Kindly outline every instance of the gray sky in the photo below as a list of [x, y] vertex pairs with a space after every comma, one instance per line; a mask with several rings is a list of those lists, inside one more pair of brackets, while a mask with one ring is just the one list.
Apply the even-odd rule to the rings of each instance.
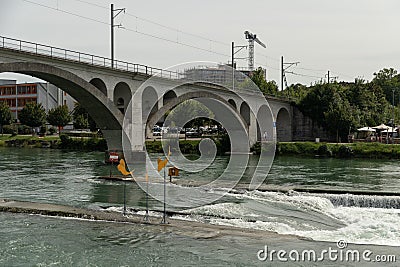
[[[330, 70], [332, 76], [339, 76], [339, 80], [353, 81], [357, 76], [371, 81], [374, 73], [385, 67], [400, 68], [400, 37], [396, 26], [400, 25], [400, 0], [338, 0], [334, 1], [318, 0], [249, 0], [245, 1], [213, 0], [193, 1], [195, 0], [141, 1], [114, 0], [115, 9], [125, 7], [127, 13], [119, 15], [116, 19], [116, 23], [122, 23], [125, 29], [115, 29], [115, 59], [164, 68], [185, 62], [200, 61], [227, 62], [230, 58], [230, 49], [232, 40], [238, 45], [247, 45], [243, 31], [248, 30], [256, 34], [267, 46], [267, 50], [256, 44], [255, 65], [267, 66], [268, 79], [276, 80], [280, 85], [280, 57], [284, 56], [286, 62], [301, 62], [290, 70], [302, 75], [312, 76], [287, 75], [288, 84], [300, 82], [307, 85], [322, 78]], [[0, 35], [89, 53], [110, 58], [110, 2], [89, 0], [0, 0]], [[212, 53], [178, 44], [175, 42], [183, 43], [216, 52]], [[141, 34], [136, 31], [170, 40], [166, 41]], [[66, 12], [93, 19], [98, 22], [68, 14]], [[241, 59], [239, 66], [247, 66], [247, 62]], [[244, 51], [239, 57], [246, 57], [248, 51]], [[185, 33], [199, 35], [206, 38], [200, 38]], [[16, 77], [4, 74], [0, 77]], [[84, 2], [88, 2], [99, 6], [90, 5]], [[54, 9], [37, 5], [44, 5]]]

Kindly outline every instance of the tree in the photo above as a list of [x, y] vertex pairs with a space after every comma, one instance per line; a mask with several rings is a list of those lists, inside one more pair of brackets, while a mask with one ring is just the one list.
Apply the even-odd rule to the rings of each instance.
[[385, 95], [387, 101], [391, 103], [392, 103], [392, 98], [393, 90], [399, 92], [400, 88], [400, 77], [395, 69], [391, 68], [389, 69], [385, 68], [376, 73], [374, 73], [374, 78], [371, 82], [381, 87], [382, 88]]
[[89, 128], [92, 131], [96, 131], [97, 126], [95, 122], [85, 109], [83, 108], [81, 104], [77, 102], [78, 103], [75, 103], [74, 109], [72, 113], [73, 115], [73, 120], [74, 128], [79, 129], [85, 129]]
[[24, 108], [19, 112], [18, 117], [21, 123], [28, 126], [33, 128], [36, 127], [42, 126], [46, 121], [46, 114], [45, 110], [42, 105], [43, 104], [38, 104], [34, 102], [31, 102], [26, 104]]
[[170, 113], [167, 118], [168, 119], [167, 124], [182, 125], [187, 123], [185, 122], [189, 119], [187, 125], [191, 127], [196, 126], [200, 126], [204, 124], [204, 118], [213, 119], [215, 116], [213, 112], [207, 107], [203, 104], [195, 100], [186, 100], [174, 108]]
[[59, 127], [58, 128], [59, 133], [61, 129], [61, 128], [68, 124], [72, 119], [71, 115], [69, 113], [68, 107], [65, 105], [61, 106], [59, 106], [55, 108], [49, 110], [47, 117], [47, 120], [51, 125]]
[[256, 84], [264, 95], [273, 95], [273, 96], [277, 95], [278, 91], [278, 87], [275, 81], [267, 81], [264, 74], [264, 70], [260, 67], [254, 71], [253, 72], [251, 76], [251, 80]]
[[9, 107], [5, 101], [1, 101], [3, 102], [0, 102], [0, 122], [1, 132], [3, 136], [3, 126], [11, 123], [11, 112]]
[[88, 127], [88, 120], [83, 116], [85, 115], [80, 114], [76, 116], [74, 116], [74, 120], [73, 125], [75, 129], [87, 129]]
[[345, 140], [348, 133], [350, 132], [351, 128], [355, 128], [356, 123], [355, 118], [358, 112], [351, 106], [349, 102], [345, 97], [341, 96], [339, 92], [334, 92], [332, 99], [328, 106], [328, 110], [324, 114], [325, 119], [327, 128], [332, 132], [336, 132], [337, 142], [339, 142], [339, 136], [343, 140]]

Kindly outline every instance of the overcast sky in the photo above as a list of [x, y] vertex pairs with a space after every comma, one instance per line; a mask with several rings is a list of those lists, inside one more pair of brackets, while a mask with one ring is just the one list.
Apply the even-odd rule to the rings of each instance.
[[[143, 1], [113, 0], [115, 8], [126, 8], [126, 13], [118, 16], [114, 22], [122, 24], [126, 29], [115, 29], [115, 58], [121, 60], [163, 68], [186, 62], [199, 61], [227, 62], [230, 58], [231, 41], [238, 45], [247, 45], [243, 31], [248, 30], [254, 33], [267, 45], [266, 49], [256, 44], [255, 49], [255, 65], [267, 67], [267, 78], [275, 80], [280, 84], [280, 59], [283, 55], [286, 62], [301, 62], [290, 70], [303, 76], [287, 74], [288, 85], [299, 82], [307, 85], [324, 77], [328, 70], [340, 80], [353, 81], [357, 76], [371, 81], [374, 73], [385, 67], [400, 68], [400, 37], [398, 33], [400, 0], [338, 0], [334, 1], [316, 0], [248, 0], [244, 1], [228, 0], [196, 0]], [[0, 0], [0, 35], [103, 56], [110, 57], [110, 2], [99, 0]], [[246, 60], [239, 60], [239, 66], [247, 66]], [[246, 58], [247, 50], [237, 56]], [[0, 77], [15, 77], [3, 74]], [[199, 49], [214, 51], [213, 53]]]

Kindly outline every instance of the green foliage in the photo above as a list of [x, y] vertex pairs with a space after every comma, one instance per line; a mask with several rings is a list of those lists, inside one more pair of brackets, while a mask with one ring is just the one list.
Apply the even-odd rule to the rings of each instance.
[[[355, 108], [352, 107], [349, 102], [345, 97], [341, 96], [338, 91], [334, 91], [332, 98], [328, 106], [328, 110], [324, 112], [324, 118], [326, 121], [326, 128], [332, 132], [336, 132], [337, 138], [339, 138], [339, 133], [341, 140], [345, 140], [346, 136], [350, 131], [350, 129], [356, 127], [355, 116], [358, 113]], [[339, 139], [336, 141], [339, 142]]]
[[[181, 140], [180, 139], [179, 144], [180, 149], [183, 154], [200, 154], [199, 148], [199, 144], [201, 140]], [[220, 155], [224, 155], [225, 153], [230, 151], [230, 146], [229, 137], [224, 135], [220, 138], [213, 138], [213, 142], [214, 142], [217, 148], [217, 154]], [[147, 152], [154, 153], [163, 153], [163, 149], [161, 141], [146, 141], [146, 148]], [[173, 150], [172, 153], [174, 153]]]
[[357, 78], [354, 83], [317, 84], [308, 88], [308, 91], [304, 97], [298, 101], [297, 105], [301, 111], [319, 125], [324, 127], [341, 140], [347, 140], [347, 135], [357, 128], [365, 126], [375, 126], [381, 123], [387, 123], [391, 117], [391, 107], [385, 98], [385, 95], [382, 88], [374, 82], [368, 83]]
[[278, 96], [285, 97], [289, 97], [290, 99], [294, 99], [296, 102], [298, 104], [300, 100], [304, 98], [307, 94], [308, 93], [308, 89], [305, 85], [299, 84], [292, 84], [284, 90], [278, 92]]
[[265, 75], [264, 74], [264, 70], [260, 67], [254, 71], [253, 72], [251, 76], [251, 80], [256, 84], [264, 95], [269, 95], [276, 96], [278, 93], [278, 87], [275, 81], [266, 81]]
[[68, 107], [65, 105], [61, 106], [59, 106], [55, 108], [49, 110], [47, 117], [47, 120], [51, 125], [56, 126], [60, 129], [60, 128], [65, 126], [66, 125], [70, 122], [72, 118], [70, 114], [69, 113]]
[[400, 159], [400, 145], [396, 145], [377, 143], [354, 143], [343, 145], [339, 144], [304, 142], [290, 142], [286, 143], [277, 143], [276, 152], [277, 155], [297, 155], [313, 157], [317, 155], [320, 156], [324, 156], [340, 158], [366, 158], [389, 159]]
[[5, 125], [9, 125], [11, 122], [11, 112], [9, 107], [5, 101], [1, 101], [0, 104], [0, 127], [3, 135], [3, 126]]
[[52, 135], [56, 132], [56, 129], [53, 127], [52, 126], [49, 130], [49, 134]]
[[85, 115], [78, 115], [74, 117], [74, 120], [73, 125], [75, 129], [87, 129], [89, 125], [88, 122], [88, 120], [83, 116]]
[[60, 138], [60, 143], [59, 147], [62, 149], [80, 150], [97, 151], [103, 151], [107, 150], [107, 144], [104, 138], [72, 138], [65, 135], [61, 135]]
[[166, 124], [175, 125], [183, 125], [186, 121], [186, 119], [191, 118], [195, 118], [188, 123], [186, 126], [187, 127], [203, 126], [206, 120], [212, 119], [216, 116], [212, 111], [203, 104], [195, 100], [186, 100], [177, 106], [169, 113]]
[[392, 101], [393, 90], [395, 90], [399, 93], [400, 85], [400, 76], [398, 75], [396, 70], [392, 68], [386, 69], [388, 68], [384, 68], [377, 73], [374, 73], [374, 78], [372, 82], [373, 83], [382, 88], [383, 91], [387, 100], [391, 103]]
[[333, 155], [332, 151], [328, 146], [327, 144], [324, 144], [322, 145], [318, 148], [317, 153], [320, 156], [326, 156], [331, 157]]
[[85, 129], [89, 128], [92, 131], [96, 131], [97, 126], [95, 122], [85, 109], [78, 103], [75, 103], [75, 105], [74, 109], [72, 113], [73, 119], [73, 124], [75, 129]]
[[45, 110], [42, 105], [43, 104], [38, 104], [34, 102], [31, 102], [26, 104], [24, 108], [19, 112], [18, 117], [21, 123], [30, 127], [38, 127], [44, 124], [46, 120], [46, 114]]

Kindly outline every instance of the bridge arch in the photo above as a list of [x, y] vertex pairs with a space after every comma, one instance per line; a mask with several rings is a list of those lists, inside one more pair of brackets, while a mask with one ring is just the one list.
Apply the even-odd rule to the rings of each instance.
[[210, 92], [204, 91], [197, 91], [195, 92], [191, 92], [185, 93], [175, 98], [171, 99], [167, 102], [156, 112], [150, 115], [147, 119], [146, 128], [146, 132], [149, 133], [151, 129], [165, 114], [165, 113], [184, 101], [191, 99], [202, 98], [210, 98], [218, 101], [224, 104], [228, 107], [231, 107], [234, 112], [239, 120], [243, 125], [247, 125], [243, 118], [236, 109], [233, 109], [231, 105], [225, 99], [218, 95]]
[[292, 129], [290, 115], [289, 111], [284, 107], [280, 108], [277, 114], [276, 124], [277, 140], [279, 142], [291, 141], [292, 139]]
[[115, 86], [113, 94], [113, 100], [116, 107], [124, 114], [130, 101], [132, 97], [132, 93], [130, 87], [124, 82], [120, 82]]
[[44, 63], [22, 62], [17, 62], [13, 63], [0, 63], [0, 73], [5, 72], [13, 72], [32, 76], [46, 81], [56, 86], [70, 95], [84, 107], [102, 131], [107, 143], [109, 149], [119, 149], [122, 147], [121, 138], [121, 132], [123, 120], [123, 115], [101, 91], [92, 84], [86, 81], [80, 77], [68, 71]]
[[233, 99], [229, 99], [228, 102], [236, 111], [237, 108], [236, 103]]
[[170, 90], [166, 92], [163, 96], [163, 105], [164, 105], [169, 101], [172, 99], [177, 97], [177, 95], [174, 90]]
[[143, 90], [142, 95], [142, 118], [145, 119], [152, 114], [154, 114], [158, 109], [158, 95], [155, 89], [151, 86], [148, 86]]
[[94, 78], [90, 80], [90, 84], [94, 85], [95, 87], [107, 97], [108, 95], [107, 93], [107, 89], [106, 85], [102, 79], [98, 78]]
[[240, 107], [240, 114], [246, 123], [247, 126], [250, 126], [250, 109], [249, 105], [245, 102], [242, 102], [241, 106]]
[[272, 132], [268, 132], [267, 129], [271, 129], [271, 127], [273, 124], [272, 117], [270, 116], [271, 112], [269, 107], [266, 105], [262, 105], [259, 109], [257, 113], [257, 141], [269, 141], [273, 140], [273, 137], [274, 133]]

